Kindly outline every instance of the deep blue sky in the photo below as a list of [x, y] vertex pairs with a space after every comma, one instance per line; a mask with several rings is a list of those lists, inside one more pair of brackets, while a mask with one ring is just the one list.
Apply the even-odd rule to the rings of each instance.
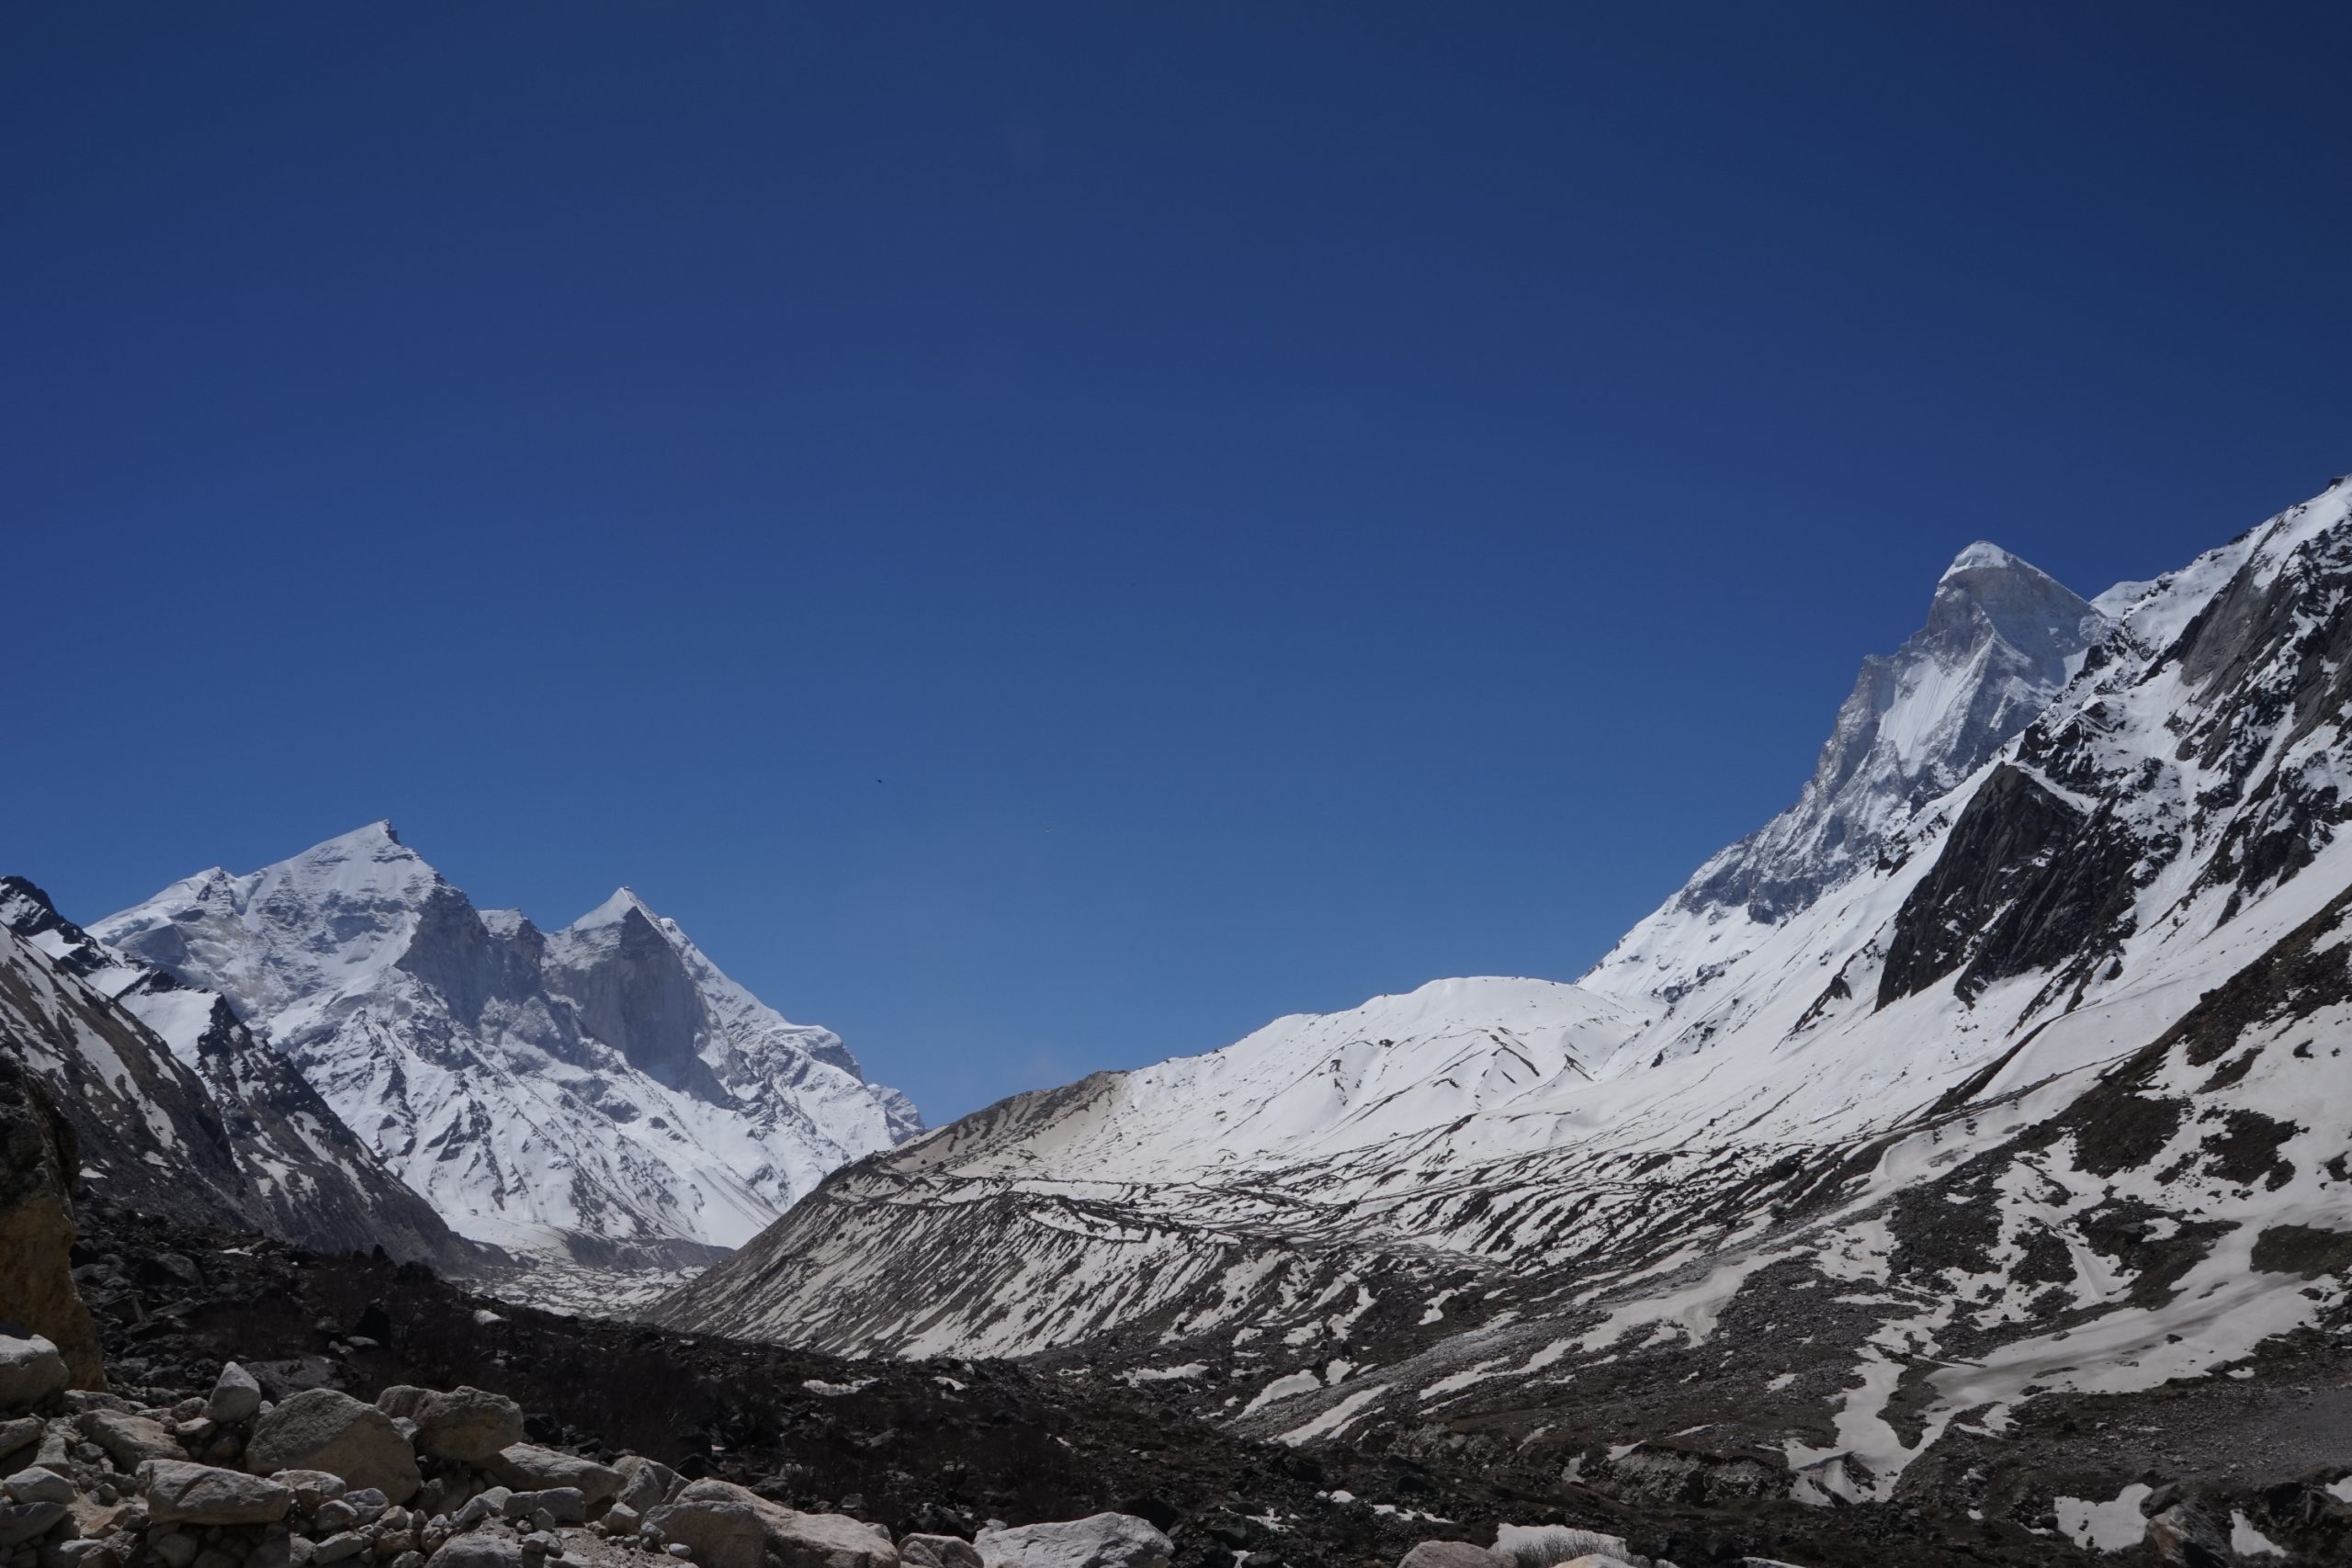
[[473, 897], [560, 925], [627, 880], [790, 1017], [826, 1022], [938, 1119], [1019, 1089], [1225, 1043], [1266, 1020], [1464, 972], [1574, 976], [1705, 855], [1792, 798], [1862, 654], [1900, 641], [1952, 552], [1989, 536], [2086, 592], [2175, 565], [2352, 468], [2344, 8], [1221, 5], [208, 5], [16, 6], [0, 28], [0, 503], [9, 593], [0, 857], [92, 919], [211, 863], [245, 870], [380, 815]]

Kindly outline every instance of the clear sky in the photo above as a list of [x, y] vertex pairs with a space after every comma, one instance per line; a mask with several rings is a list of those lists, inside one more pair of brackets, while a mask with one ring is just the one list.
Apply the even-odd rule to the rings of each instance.
[[627, 881], [789, 1017], [826, 1023], [938, 1120], [1013, 1090], [1224, 1043], [1270, 1018], [1468, 972], [1574, 976], [1707, 854], [1792, 799], [1860, 657], [1910, 631], [1946, 558], [1984, 536], [2087, 592], [2176, 565], [2352, 468], [2352, 226], [2342, 6], [477, 4], [206, 5], [13, 6], [0, 28], [0, 563], [8, 589], [0, 857], [90, 919], [209, 863], [245, 870], [380, 816], [478, 901], [562, 924]]

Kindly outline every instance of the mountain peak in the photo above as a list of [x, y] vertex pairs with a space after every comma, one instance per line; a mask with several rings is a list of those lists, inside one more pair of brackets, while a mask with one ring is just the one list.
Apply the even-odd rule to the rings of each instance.
[[1957, 554], [1942, 574], [1940, 581], [1949, 581], [1956, 576], [1975, 571], [2021, 569], [2044, 576], [2028, 562], [1991, 541], [1978, 540], [1970, 544]]
[[571, 922], [565, 931], [578, 932], [620, 924], [631, 912], [636, 912], [659, 928], [662, 919], [629, 886], [622, 885], [596, 907]]

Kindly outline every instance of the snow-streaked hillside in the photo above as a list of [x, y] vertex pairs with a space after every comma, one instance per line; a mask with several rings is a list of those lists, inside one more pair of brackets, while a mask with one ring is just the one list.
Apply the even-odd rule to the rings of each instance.
[[237, 1016], [299, 1067], [338, 1114], [461, 1235], [525, 1254], [608, 1269], [701, 1263], [748, 1238], [842, 1161], [887, 1147], [917, 1124], [903, 1096], [867, 1083], [835, 1035], [786, 1021], [727, 978], [678, 931], [624, 890], [576, 924], [548, 936], [514, 911], [481, 912], [379, 822], [249, 874], [205, 871], [91, 928], [99, 940], [226, 1001]]
[[[1297, 1442], [1377, 1430], [1552, 1448], [1570, 1472], [1599, 1477], [1646, 1464], [1623, 1434], [1679, 1435], [1693, 1470], [1818, 1501], [1884, 1496], [1951, 1434], [1997, 1435], [2034, 1400], [2130, 1394], [2231, 1375], [2309, 1337], [2352, 1331], [2344, 1281], [2352, 1266], [2352, 1064], [2343, 1054], [2352, 848], [2339, 835], [2352, 764], [2352, 486], [2342, 483], [2173, 574], [2085, 602], [1987, 546], [1962, 553], [1895, 667], [1864, 674], [1800, 807], [1715, 862], [1581, 985], [1453, 980], [1323, 1019], [1288, 1019], [1212, 1055], [1014, 1099], [838, 1174], [753, 1244], [663, 1304], [662, 1321], [849, 1350], [962, 1355], [1071, 1351], [1169, 1378], [1249, 1431]], [[1732, 906], [1704, 888], [1738, 866], [1778, 892]]]

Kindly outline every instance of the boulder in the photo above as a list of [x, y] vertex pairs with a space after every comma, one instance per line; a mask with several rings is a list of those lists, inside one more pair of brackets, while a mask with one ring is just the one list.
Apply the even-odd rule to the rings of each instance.
[[135, 1472], [141, 1463], [151, 1460], [185, 1460], [187, 1455], [176, 1438], [164, 1427], [153, 1420], [111, 1409], [90, 1409], [76, 1416], [74, 1424], [82, 1436], [101, 1450], [121, 1471]]
[[468, 1385], [446, 1393], [398, 1384], [378, 1395], [377, 1407], [394, 1418], [415, 1423], [414, 1446], [418, 1453], [478, 1465], [524, 1438], [523, 1412], [515, 1401]]
[[10, 1475], [0, 1485], [9, 1500], [17, 1503], [50, 1502], [71, 1504], [77, 1495], [72, 1479], [52, 1470], [35, 1466]]
[[1411, 1548], [1399, 1562], [1398, 1568], [1512, 1568], [1511, 1560], [1474, 1543], [1456, 1540], [1425, 1540]]
[[[1174, 1547], [1167, 1537], [1147, 1520], [1123, 1514], [1102, 1513], [1078, 1520], [982, 1530], [972, 1543], [987, 1568], [1167, 1568]], [[1436, 1568], [1440, 1566], [1417, 1564], [1414, 1568]]]
[[23, 1412], [45, 1405], [68, 1386], [70, 1376], [66, 1362], [55, 1344], [46, 1337], [28, 1333], [18, 1335], [0, 1327], [0, 1412]]
[[952, 1535], [910, 1534], [899, 1542], [901, 1562], [918, 1568], [983, 1568], [983, 1561], [978, 1550], [971, 1542]]
[[284, 1519], [292, 1504], [292, 1491], [280, 1483], [235, 1472], [185, 1461], [150, 1461], [139, 1467], [138, 1478], [147, 1499], [149, 1522], [153, 1525], [195, 1524], [207, 1526], [266, 1524]]
[[542, 1490], [557, 1487], [577, 1487], [590, 1507], [608, 1501], [619, 1493], [623, 1478], [617, 1469], [578, 1456], [526, 1443], [513, 1443], [494, 1452], [482, 1466], [493, 1477], [515, 1491]]
[[228, 1424], [244, 1421], [257, 1414], [264, 1396], [259, 1381], [237, 1362], [230, 1362], [225, 1365], [206, 1404], [205, 1415], [213, 1421]]
[[518, 1542], [505, 1537], [486, 1532], [477, 1532], [455, 1536], [429, 1556], [424, 1568], [523, 1568], [524, 1555]]
[[423, 1483], [412, 1449], [385, 1412], [337, 1391], [321, 1388], [296, 1393], [260, 1417], [245, 1448], [245, 1467], [256, 1475], [294, 1469], [321, 1470], [341, 1478], [352, 1488], [379, 1488], [391, 1503], [405, 1503]]
[[765, 1500], [740, 1486], [713, 1479], [689, 1483], [672, 1501], [651, 1510], [646, 1524], [670, 1543], [686, 1545], [700, 1568], [897, 1568], [899, 1555], [888, 1540], [865, 1523], [843, 1515], [800, 1513]]
[[13, 1548], [37, 1540], [69, 1517], [68, 1505], [55, 1502], [0, 1505], [0, 1548]]
[[33, 1447], [45, 1435], [45, 1424], [39, 1416], [28, 1416], [0, 1420], [0, 1460], [6, 1460]]
[[291, 1469], [275, 1472], [268, 1478], [289, 1488], [296, 1507], [304, 1514], [312, 1514], [325, 1503], [341, 1498], [347, 1489], [342, 1478], [323, 1471], [305, 1469]]
[[[72, 1279], [70, 1251], [76, 1235], [72, 1193], [79, 1174], [75, 1134], [40, 1084], [14, 1055], [0, 1050], [0, 1322], [19, 1337], [41, 1337], [64, 1361], [68, 1386], [102, 1389], [106, 1386], [97, 1332]], [[0, 1415], [9, 1411], [6, 1395], [0, 1393]]]
[[616, 1459], [614, 1467], [623, 1477], [623, 1485], [616, 1500], [642, 1515], [667, 1499], [683, 1483], [677, 1472], [663, 1464], [640, 1455], [629, 1454]]

